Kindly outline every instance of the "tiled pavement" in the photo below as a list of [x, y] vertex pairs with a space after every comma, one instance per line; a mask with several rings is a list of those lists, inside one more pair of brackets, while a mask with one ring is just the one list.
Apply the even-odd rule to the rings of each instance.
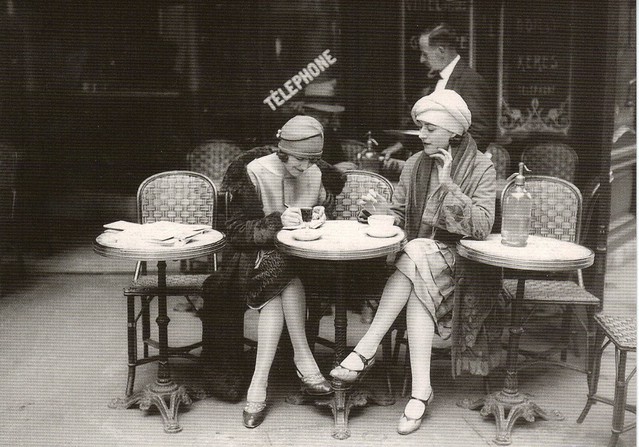
[[[483, 382], [474, 376], [451, 380], [448, 362], [433, 363], [434, 403], [421, 429], [410, 436], [399, 436], [394, 429], [407, 398], [398, 397], [394, 406], [373, 406], [352, 410], [350, 427], [352, 434], [348, 440], [338, 441], [331, 437], [332, 416], [327, 409], [309, 405], [294, 406], [285, 402], [285, 397], [296, 389], [297, 381], [287, 365], [280, 361], [274, 368], [270, 389], [270, 411], [264, 424], [255, 430], [246, 430], [241, 423], [242, 404], [226, 404], [211, 398], [198, 401], [180, 412], [181, 433], [170, 435], [163, 433], [159, 413], [136, 410], [113, 410], [106, 407], [111, 398], [122, 395], [126, 378], [125, 305], [121, 292], [132, 270], [133, 264], [99, 257], [92, 253], [89, 240], [49, 255], [27, 257], [27, 264], [34, 273], [0, 299], [0, 412], [0, 446], [227, 446], [254, 445], [295, 446], [318, 445], [353, 446], [384, 445], [480, 446], [491, 445], [496, 428], [492, 418], [482, 418], [478, 412], [461, 409], [455, 403], [465, 397], [480, 397]], [[513, 446], [604, 446], [610, 436], [611, 407], [599, 404], [594, 407], [583, 425], [575, 422], [585, 402], [586, 390], [585, 376], [573, 371], [549, 367], [526, 370], [520, 374], [520, 389], [532, 395], [541, 406], [561, 411], [566, 419], [560, 422], [518, 422], [513, 433]], [[605, 304], [606, 311], [624, 314], [636, 314], [636, 242], [630, 239], [609, 254]], [[171, 312], [170, 340], [188, 341], [198, 339], [200, 323], [192, 314]], [[608, 350], [604, 358], [599, 390], [612, 396], [614, 381], [614, 353]], [[193, 385], [198, 383], [192, 364], [187, 361], [175, 361], [174, 374], [180, 382]], [[349, 316], [349, 342], [355, 343], [366, 329], [355, 314]], [[136, 383], [139, 387], [154, 380], [155, 364], [140, 366]], [[635, 446], [636, 430], [621, 435], [619, 446]], [[330, 352], [321, 349], [317, 355], [325, 373], [330, 367]], [[249, 336], [255, 333], [255, 314], [248, 314], [245, 327]], [[330, 337], [333, 324], [328, 316], [322, 320], [321, 333]], [[396, 392], [400, 388], [402, 369], [400, 364], [393, 371]], [[634, 378], [629, 393], [629, 402], [636, 403], [636, 388]], [[498, 390], [502, 376], [498, 373], [492, 380], [492, 387]], [[629, 364], [636, 365], [636, 356], [631, 354]], [[627, 412], [627, 421], [635, 417]]]

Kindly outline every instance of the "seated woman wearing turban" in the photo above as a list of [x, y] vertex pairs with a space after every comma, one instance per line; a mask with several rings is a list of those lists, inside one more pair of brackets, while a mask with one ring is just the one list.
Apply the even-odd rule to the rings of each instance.
[[[496, 173], [491, 161], [477, 150], [474, 140], [467, 132], [471, 124], [471, 114], [464, 100], [453, 90], [441, 90], [417, 100], [412, 109], [412, 118], [419, 127], [423, 150], [408, 159], [393, 195], [392, 208], [396, 223], [404, 228], [409, 241], [396, 261], [396, 269], [386, 283], [376, 315], [369, 329], [353, 351], [330, 373], [334, 378], [347, 382], [354, 382], [366, 372], [374, 362], [374, 356], [383, 337], [406, 305], [406, 319], [412, 375], [412, 394], [398, 425], [399, 434], [408, 434], [418, 429], [433, 395], [430, 380], [430, 363], [433, 338], [436, 333], [443, 339], [449, 338], [454, 331], [453, 308], [459, 299], [456, 288], [462, 288], [467, 292], [474, 287], [495, 295], [483, 295], [486, 300], [496, 299], [498, 288], [498, 275], [482, 275], [473, 264], [473, 272], [478, 272], [478, 277], [461, 286], [458, 281], [463, 269], [462, 264], [455, 251], [455, 243], [464, 236], [483, 240], [490, 233], [494, 220]], [[456, 372], [472, 368], [461, 355], [454, 362]], [[476, 338], [482, 338], [481, 328], [469, 331]], [[480, 348], [479, 343], [475, 346], [466, 339], [465, 343], [474, 348]], [[486, 363], [480, 363], [474, 367], [487, 369]], [[486, 316], [477, 315], [478, 320]]]
[[[315, 119], [307, 116], [295, 116], [284, 125], [278, 135], [280, 139], [276, 153], [260, 148], [248, 151], [231, 164], [223, 181], [231, 195], [230, 216], [225, 225], [229, 243], [225, 252], [221, 271], [211, 276], [205, 284], [203, 322], [203, 359], [223, 376], [230, 374], [241, 377], [240, 362], [235, 360], [241, 355], [242, 323], [245, 306], [259, 310], [257, 353], [254, 370], [243, 413], [243, 423], [248, 428], [258, 427], [265, 418], [268, 378], [285, 321], [294, 351], [294, 363], [304, 391], [315, 396], [332, 392], [329, 382], [322, 375], [308, 345], [305, 330], [306, 309], [304, 288], [299, 276], [303, 272], [284, 255], [274, 249], [274, 237], [285, 226], [295, 226], [302, 223], [300, 207], [313, 207], [313, 219], [325, 220], [334, 210], [334, 196], [341, 191], [344, 181], [340, 172], [321, 161], [324, 137], [322, 125]], [[222, 398], [233, 399], [228, 394]]]

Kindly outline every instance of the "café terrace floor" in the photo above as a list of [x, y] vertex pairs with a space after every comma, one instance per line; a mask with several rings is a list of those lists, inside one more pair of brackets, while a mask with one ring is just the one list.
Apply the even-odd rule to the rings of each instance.
[[[126, 344], [125, 303], [121, 291], [130, 278], [134, 263], [104, 258], [93, 253], [90, 246], [94, 235], [79, 237], [72, 241], [59, 238], [46, 249], [27, 254], [24, 261], [30, 273], [10, 288], [0, 300], [0, 446], [233, 446], [256, 445], [291, 446], [354, 446], [385, 445], [473, 446], [494, 445], [495, 425], [492, 417], [484, 418], [478, 412], [458, 408], [455, 403], [465, 397], [480, 397], [483, 389], [481, 378], [465, 376], [452, 381], [447, 361], [434, 362], [432, 370], [435, 399], [421, 429], [408, 437], [396, 434], [396, 425], [407, 399], [400, 396], [402, 371], [401, 364], [393, 370], [396, 404], [384, 407], [372, 405], [351, 411], [350, 426], [352, 434], [348, 440], [340, 441], [331, 438], [332, 416], [329, 410], [309, 405], [294, 406], [285, 402], [285, 397], [297, 389], [298, 383], [289, 364], [276, 360], [270, 383], [270, 411], [264, 423], [254, 430], [244, 429], [241, 419], [243, 403], [227, 404], [212, 398], [196, 401], [188, 408], [181, 408], [179, 419], [184, 431], [176, 434], [164, 434], [158, 412], [145, 412], [138, 409], [114, 410], [107, 406], [110, 400], [123, 394], [126, 380]], [[566, 418], [560, 422], [539, 421], [518, 423], [513, 431], [512, 446], [605, 446], [610, 436], [612, 407], [596, 404], [582, 425], [575, 422], [585, 403], [587, 390], [585, 376], [571, 370], [548, 367], [537, 367], [520, 373], [520, 390], [530, 394], [543, 408], [560, 410]], [[636, 314], [636, 240], [632, 231], [631, 237], [615, 243], [609, 255], [606, 282], [605, 311], [619, 315]], [[171, 311], [175, 303], [184, 302], [183, 297], [170, 300], [170, 341], [195, 341], [200, 335], [200, 321], [191, 313]], [[612, 397], [614, 382], [614, 350], [609, 349], [604, 356], [599, 390]], [[183, 384], [198, 384], [194, 365], [185, 359], [172, 362], [175, 377]], [[355, 313], [349, 316], [349, 343], [354, 344], [367, 328]], [[138, 367], [136, 389], [152, 381], [156, 370], [155, 363]], [[329, 373], [332, 353], [325, 349], [318, 349], [317, 356], [323, 371]], [[619, 446], [636, 446], [636, 430], [621, 435]], [[246, 330], [249, 337], [255, 338], [255, 313], [247, 313]], [[332, 337], [332, 318], [324, 317], [321, 327], [322, 336]], [[491, 381], [493, 391], [500, 389], [503, 372], [498, 371]], [[634, 378], [629, 389], [629, 403], [636, 404], [636, 383]], [[629, 355], [629, 371], [636, 365], [636, 354]], [[633, 420], [634, 415], [626, 412], [626, 421]]]

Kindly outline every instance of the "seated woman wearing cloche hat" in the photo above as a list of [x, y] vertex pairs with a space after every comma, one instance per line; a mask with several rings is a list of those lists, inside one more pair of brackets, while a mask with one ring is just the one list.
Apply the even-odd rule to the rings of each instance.
[[[274, 154], [267, 148], [257, 148], [247, 152], [232, 163], [224, 177], [224, 187], [231, 193], [230, 216], [226, 223], [227, 249], [223, 254], [222, 268], [205, 283], [203, 322], [203, 359], [223, 376], [241, 376], [241, 370], [232, 370], [233, 362], [242, 352], [241, 340], [243, 315], [246, 306], [259, 310], [256, 362], [243, 413], [243, 423], [249, 429], [261, 424], [266, 414], [267, 385], [270, 370], [285, 323], [293, 346], [295, 366], [304, 391], [312, 395], [328, 394], [332, 391], [329, 383], [322, 375], [308, 345], [305, 330], [305, 291], [296, 265], [274, 247], [275, 235], [284, 227], [300, 225], [302, 220], [300, 207], [313, 207], [312, 219], [321, 221], [334, 214], [334, 196], [343, 189], [344, 181], [339, 171], [321, 161], [324, 139], [322, 126], [314, 117], [296, 116], [288, 121], [278, 132], [279, 142], [277, 150]], [[238, 385], [237, 381], [228, 380], [229, 385]], [[226, 369], [215, 364], [227, 365]]]
[[[409, 241], [396, 261], [396, 269], [386, 283], [376, 315], [368, 331], [350, 354], [330, 373], [334, 378], [347, 382], [354, 382], [363, 376], [373, 364], [378, 345], [405, 306], [412, 378], [412, 394], [399, 421], [398, 432], [406, 435], [418, 429], [433, 397], [430, 379], [431, 350], [435, 333], [444, 339], [452, 337], [454, 374], [465, 370], [484, 375], [499, 358], [492, 353], [499, 347], [492, 344], [482, 326], [490, 310], [497, 307], [490, 303], [498, 297], [499, 277], [495, 271], [485, 271], [478, 263], [467, 269], [455, 250], [455, 243], [463, 237], [483, 239], [489, 235], [494, 221], [496, 174], [491, 161], [478, 150], [472, 137], [467, 132], [471, 124], [471, 114], [464, 100], [453, 90], [441, 90], [419, 99], [412, 108], [412, 118], [420, 128], [419, 136], [424, 149], [408, 159], [392, 198], [392, 209], [396, 224], [404, 228]], [[467, 314], [472, 316], [460, 323], [453, 321], [453, 315], [462, 320]]]

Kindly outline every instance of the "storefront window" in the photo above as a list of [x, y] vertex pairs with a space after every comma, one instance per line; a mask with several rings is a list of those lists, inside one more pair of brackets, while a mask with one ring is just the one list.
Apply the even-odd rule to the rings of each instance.
[[613, 142], [617, 143], [622, 139], [627, 140], [626, 144], [636, 141], [636, 22], [636, 4], [633, 0], [620, 3], [618, 52], [617, 63], [617, 80], [615, 104], [615, 116]]

